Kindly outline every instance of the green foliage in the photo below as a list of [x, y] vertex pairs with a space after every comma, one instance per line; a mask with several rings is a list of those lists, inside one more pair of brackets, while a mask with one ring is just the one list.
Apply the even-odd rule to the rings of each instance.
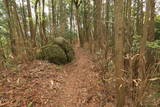
[[9, 56], [10, 49], [9, 46], [10, 45], [9, 42], [10, 38], [9, 37], [9, 32], [8, 23], [8, 19], [6, 13], [5, 8], [2, 1], [0, 1], [0, 47], [4, 52], [4, 56]]
[[132, 49], [133, 52], [137, 52], [138, 51], [140, 47], [140, 43], [141, 35], [134, 35], [133, 38], [133, 43], [132, 46], [133, 44]]
[[160, 15], [158, 15], [157, 17], [156, 15], [155, 22], [155, 39], [158, 40], [156, 39], [160, 40]]
[[71, 31], [68, 29], [66, 29], [65, 34], [65, 39], [71, 41], [75, 40], [76, 38], [76, 32], [72, 31]]
[[146, 45], [150, 48], [156, 49], [160, 49], [160, 40], [156, 40], [152, 42], [147, 42]]
[[8, 21], [6, 14], [5, 15], [6, 12], [4, 8], [3, 4], [0, 0], [0, 36], [6, 36], [7, 33], [8, 35], [8, 26], [7, 23], [8, 25], [7, 21]]
[[147, 40], [146, 45], [148, 48], [154, 49], [155, 55], [156, 56], [160, 56], [160, 40], [156, 40], [152, 42], [148, 42]]
[[11, 69], [12, 71], [17, 72], [19, 71], [19, 69], [17, 65], [18, 65], [18, 62], [11, 58], [8, 58], [7, 60], [6, 58], [3, 64], [4, 67], [7, 68]]

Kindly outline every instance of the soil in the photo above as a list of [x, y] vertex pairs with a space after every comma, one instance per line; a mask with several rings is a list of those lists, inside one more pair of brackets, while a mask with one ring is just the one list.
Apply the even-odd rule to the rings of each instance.
[[[20, 64], [13, 69], [11, 70], [7, 70], [0, 72], [0, 107], [100, 107], [100, 99], [102, 94], [101, 93], [102, 89], [100, 85], [99, 73], [94, 71], [95, 64], [96, 63], [92, 61], [92, 56], [89, 54], [84, 50], [80, 48], [76, 48], [75, 50], [76, 54], [76, 59], [71, 63], [63, 66], [59, 66], [43, 61], [36, 60], [30, 63], [26, 63]], [[113, 107], [112, 103], [107, 103], [106, 107]]]

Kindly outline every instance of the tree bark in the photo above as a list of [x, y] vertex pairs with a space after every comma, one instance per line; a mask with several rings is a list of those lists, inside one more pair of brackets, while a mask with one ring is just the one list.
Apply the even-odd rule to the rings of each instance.
[[16, 34], [15, 36], [15, 30], [13, 22], [13, 18], [11, 14], [11, 12], [10, 5], [8, 0], [3, 0], [4, 4], [5, 5], [8, 17], [9, 18], [8, 23], [10, 35], [11, 47], [11, 49], [13, 56], [17, 56], [16, 43], [16, 39], [15, 38]]
[[94, 23], [94, 37], [95, 47], [95, 51], [97, 51], [100, 47], [101, 49], [100, 44], [101, 46], [101, 41], [103, 37], [102, 32], [102, 18], [101, 20], [102, 16], [102, 13], [101, 15], [102, 11], [102, 0], [95, 0], [94, 2], [95, 8]]
[[123, 10], [124, 5], [123, 0], [115, 0], [115, 4], [113, 5], [115, 5], [114, 10], [115, 8], [114, 12], [115, 10], [114, 14], [115, 18], [114, 20], [115, 20], [114, 24], [115, 23], [114, 27], [115, 33], [115, 66], [117, 82], [116, 88], [117, 90], [117, 94], [116, 99], [117, 97], [117, 102], [116, 107], [124, 107], [125, 101], [125, 87], [122, 79], [121, 78], [123, 77], [124, 71], [124, 57], [123, 59], [124, 53], [124, 49], [123, 51], [124, 47], [124, 15]]
[[33, 47], [34, 46], [36, 45], [35, 36], [36, 38], [36, 33], [33, 21], [31, 9], [30, 2], [30, 0], [27, 0], [27, 4], [28, 14], [29, 21], [30, 31], [31, 39], [33, 43]]
[[74, 4], [76, 8], [76, 14], [75, 12], [76, 16], [76, 19], [78, 30], [79, 39], [80, 43], [80, 47], [84, 47], [84, 39], [82, 34], [81, 21], [79, 13], [79, 8], [81, 4], [81, 0], [74, 0]]

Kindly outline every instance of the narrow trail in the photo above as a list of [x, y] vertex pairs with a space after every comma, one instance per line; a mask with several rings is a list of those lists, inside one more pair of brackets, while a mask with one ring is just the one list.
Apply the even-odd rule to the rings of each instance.
[[92, 58], [85, 53], [82, 49], [76, 49], [76, 59], [75, 63], [68, 65], [65, 66], [64, 69], [68, 73], [66, 77], [65, 78], [65, 83], [62, 89], [63, 91], [62, 95], [60, 97], [60, 107], [97, 107], [99, 106], [95, 103], [93, 101], [91, 104], [89, 100], [93, 100], [92, 97], [94, 97], [96, 93], [96, 88], [98, 88], [97, 84], [98, 80], [98, 74], [92, 71], [94, 66], [94, 63], [93, 63], [90, 58]]
[[9, 70], [0, 72], [0, 106], [4, 104], [4, 107], [16, 107], [18, 106], [23, 107], [27, 107], [28, 105], [32, 105], [35, 107], [99, 107], [99, 103], [98, 92], [100, 92], [100, 87], [98, 83], [99, 82], [98, 73], [93, 71], [95, 66], [94, 62], [92, 61], [92, 57], [84, 50], [80, 48], [75, 48], [76, 56], [75, 60], [71, 63], [59, 68], [59, 67], [53, 64], [49, 63], [45, 61], [40, 61], [36, 60], [29, 64], [20, 64], [16, 66], [16, 70]]

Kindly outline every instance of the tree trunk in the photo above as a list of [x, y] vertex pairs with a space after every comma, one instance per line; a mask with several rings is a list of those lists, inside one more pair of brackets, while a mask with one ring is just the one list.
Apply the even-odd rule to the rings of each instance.
[[34, 47], [36, 44], [35, 38], [36, 34], [35, 29], [32, 16], [31, 8], [30, 4], [30, 0], [27, 0], [27, 4], [28, 14], [29, 21], [30, 31], [31, 39]]
[[42, 0], [42, 28], [43, 34], [45, 38], [45, 43], [47, 43], [46, 30], [46, 23], [45, 10], [44, 12], [45, 6], [45, 0]]
[[95, 51], [97, 51], [100, 47], [101, 49], [100, 44], [101, 46], [101, 41], [103, 37], [102, 32], [102, 18], [101, 20], [102, 14], [101, 15], [102, 11], [102, 0], [95, 0], [94, 2], [95, 8], [94, 23], [94, 37], [95, 47]]
[[55, 9], [56, 7], [55, 0], [52, 0], [52, 33], [55, 38], [56, 34], [55, 36], [56, 31], [56, 18]]
[[26, 17], [26, 13], [25, 9], [26, 9], [24, 4], [24, 0], [22, 0], [22, 10], [23, 8], [22, 12], [23, 24], [23, 25], [25, 36], [27, 39], [29, 37], [27, 32], [28, 30], [27, 22]]
[[[154, 25], [155, 21], [154, 23], [155, 13], [155, 0], [150, 0], [148, 4], [149, 8], [148, 12], [149, 16], [149, 23], [148, 21], [149, 26], [148, 30], [147, 41], [152, 42], [154, 41], [155, 35], [154, 36], [155, 32], [154, 33], [155, 26]], [[146, 63], [147, 67], [151, 67], [154, 62], [154, 55], [155, 57], [153, 49], [149, 48], [148, 47], [146, 55], [147, 61], [147, 65]]]
[[10, 5], [8, 0], [3, 0], [4, 4], [5, 5], [8, 17], [9, 18], [8, 23], [10, 35], [11, 47], [11, 49], [13, 56], [17, 56], [16, 43], [15, 35], [16, 37], [15, 32], [16, 32], [14, 26], [13, 22], [13, 18], [11, 14]]
[[124, 15], [123, 10], [124, 5], [123, 0], [115, 0], [115, 9], [114, 7], [115, 11], [114, 13], [115, 17], [115, 23], [114, 27], [115, 33], [115, 67], [116, 73], [117, 83], [116, 87], [117, 91], [117, 97], [116, 95], [117, 100], [117, 104], [116, 104], [117, 106], [115, 107], [124, 107], [125, 101], [125, 89], [124, 91], [125, 87], [123, 81], [121, 78], [123, 77], [124, 71], [124, 57], [123, 59], [124, 53], [124, 49], [123, 51], [124, 47]]
[[75, 12], [76, 16], [76, 19], [78, 30], [79, 39], [80, 43], [80, 47], [84, 47], [84, 39], [82, 34], [81, 21], [79, 13], [79, 8], [81, 4], [80, 0], [74, 0], [74, 2], [76, 9], [76, 14]]

